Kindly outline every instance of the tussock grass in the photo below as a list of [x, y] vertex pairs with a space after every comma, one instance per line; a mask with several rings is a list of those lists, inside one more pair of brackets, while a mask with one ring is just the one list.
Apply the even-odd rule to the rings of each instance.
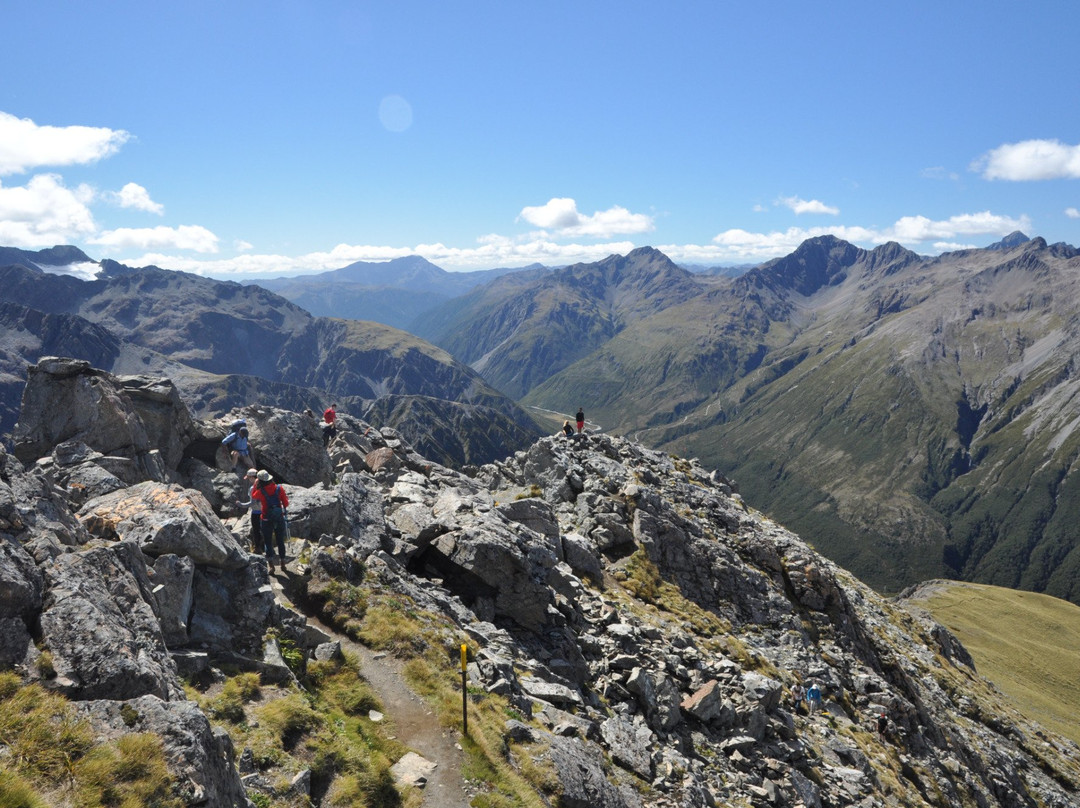
[[[215, 721], [222, 722], [237, 749], [250, 749], [257, 768], [284, 789], [292, 776], [305, 768], [312, 772], [312, 796], [324, 806], [360, 806], [367, 808], [406, 808], [389, 772], [391, 764], [407, 750], [397, 741], [381, 736], [382, 727], [371, 722], [367, 713], [380, 706], [370, 686], [361, 677], [357, 661], [346, 655], [345, 660], [310, 661], [300, 681], [303, 689], [285, 688], [261, 683], [257, 674], [243, 673], [228, 678], [215, 696], [188, 692]], [[292, 808], [291, 797], [256, 794], [252, 799], [268, 808]]]
[[88, 808], [143, 808], [148, 805], [157, 808], [182, 808], [184, 802], [171, 794], [172, 778], [165, 763], [162, 740], [153, 734], [135, 734], [122, 736], [113, 743], [96, 747], [80, 760], [76, 769], [78, 783], [79, 805]]
[[0, 805], [4, 808], [48, 808], [48, 804], [39, 795], [29, 782], [18, 774], [12, 771], [0, 770]]
[[252, 673], [244, 673], [227, 680], [220, 694], [205, 705], [206, 710], [210, 716], [234, 723], [239, 723], [245, 720], [245, 704], [254, 700], [260, 696], [260, 680], [258, 674]]
[[1075, 708], [1080, 702], [1080, 607], [1049, 596], [985, 585], [955, 582], [942, 582], [917, 600], [908, 601], [924, 608], [957, 636], [972, 655], [979, 673], [992, 682], [1021, 712], [1059, 734], [1080, 744], [1080, 719]]
[[153, 805], [157, 808], [179, 808], [184, 803], [173, 794], [174, 779], [167, 766], [161, 740], [151, 734], [128, 734], [108, 743], [96, 745], [89, 722], [78, 717], [65, 698], [36, 684], [24, 685], [18, 676], [10, 672], [0, 674], [0, 744], [10, 753], [0, 774], [0, 807], [5, 808], [33, 808], [56, 804], [75, 804], [89, 808], [136, 808]]

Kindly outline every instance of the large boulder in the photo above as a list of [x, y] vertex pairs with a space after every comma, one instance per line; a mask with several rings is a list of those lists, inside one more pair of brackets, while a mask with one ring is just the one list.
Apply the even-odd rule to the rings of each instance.
[[73, 698], [127, 699], [149, 694], [165, 699], [183, 698], [174, 663], [168, 653], [153, 606], [153, 587], [146, 571], [146, 560], [134, 544], [123, 542], [114, 546], [61, 555], [46, 570], [48, 595], [40, 620], [43, 643], [51, 655], [56, 677], [51, 684]]
[[306, 488], [285, 486], [289, 500], [288, 515], [291, 536], [317, 541], [321, 536], [346, 537], [352, 545], [363, 539], [375, 547], [388, 531], [381, 492], [369, 486], [364, 476], [347, 472], [334, 488], [318, 487]]
[[263, 407], [248, 407], [234, 412], [223, 422], [223, 426], [237, 418], [244, 418], [247, 423], [254, 461], [258, 467], [268, 470], [282, 484], [306, 487], [332, 484], [333, 470], [330, 459], [323, 445], [321, 433], [315, 420], [303, 414]]
[[92, 368], [89, 362], [48, 356], [27, 369], [27, 382], [23, 394], [20, 417], [13, 434], [15, 456], [27, 463], [49, 454], [57, 444], [70, 440], [78, 440], [105, 454], [117, 453], [129, 456], [150, 451], [152, 447], [148, 434], [130, 398], [110, 373]]
[[80, 509], [78, 516], [89, 532], [99, 537], [134, 542], [147, 554], [154, 557], [166, 554], [190, 557], [196, 564], [235, 569], [247, 564], [246, 555], [231, 532], [224, 526], [201, 493], [175, 485], [146, 482], [90, 501]]
[[247, 556], [248, 563], [238, 569], [220, 569], [201, 567], [195, 569], [192, 582], [192, 607], [188, 629], [188, 642], [205, 646], [218, 652], [227, 651], [248, 657], [261, 656], [263, 636], [268, 626], [280, 623], [280, 616], [275, 612], [276, 604], [266, 565], [256, 556]]
[[140, 376], [118, 376], [116, 381], [131, 403], [141, 422], [150, 442], [160, 453], [166, 467], [174, 470], [183, 458], [188, 447], [198, 437], [198, 429], [173, 382], [168, 379], [138, 375]]

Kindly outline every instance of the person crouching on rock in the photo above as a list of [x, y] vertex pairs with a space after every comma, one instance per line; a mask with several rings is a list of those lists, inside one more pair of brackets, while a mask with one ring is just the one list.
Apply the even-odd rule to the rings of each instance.
[[561, 432], [567, 437], [571, 437], [574, 433], [573, 427], [568, 420], [564, 420]]
[[261, 506], [261, 524], [264, 549], [270, 571], [274, 572], [274, 550], [275, 542], [280, 558], [280, 568], [284, 570], [286, 554], [285, 552], [286, 524], [285, 510], [288, 506], [288, 498], [283, 487], [273, 482], [272, 476], [264, 469], [257, 473], [256, 483], [251, 495], [253, 501], [258, 500]]
[[233, 431], [223, 439], [222, 443], [230, 452], [230, 457], [234, 470], [243, 478], [244, 474], [243, 470], [253, 465], [250, 449], [247, 428], [238, 421], [234, 425]]

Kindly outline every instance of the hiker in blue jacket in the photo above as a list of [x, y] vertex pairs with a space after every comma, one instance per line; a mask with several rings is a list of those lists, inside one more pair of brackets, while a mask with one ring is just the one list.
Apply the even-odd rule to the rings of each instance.
[[822, 703], [822, 694], [820, 689], [816, 683], [812, 683], [806, 693], [806, 698], [808, 706], [809, 714], [813, 714], [821, 709]]
[[246, 470], [253, 465], [248, 438], [248, 432], [245, 420], [237, 420], [232, 425], [232, 431], [223, 439], [222, 444], [230, 450], [230, 456], [234, 469], [242, 479]]

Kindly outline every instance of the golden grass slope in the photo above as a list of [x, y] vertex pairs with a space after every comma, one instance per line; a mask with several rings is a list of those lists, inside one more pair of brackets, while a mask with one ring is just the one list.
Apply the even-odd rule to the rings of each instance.
[[932, 581], [922, 585], [903, 601], [906, 606], [924, 609], [959, 638], [973, 658], [980, 674], [991, 681], [1015, 707], [1050, 730], [1080, 744], [1080, 607], [1054, 597], [999, 587], [951, 581]]

